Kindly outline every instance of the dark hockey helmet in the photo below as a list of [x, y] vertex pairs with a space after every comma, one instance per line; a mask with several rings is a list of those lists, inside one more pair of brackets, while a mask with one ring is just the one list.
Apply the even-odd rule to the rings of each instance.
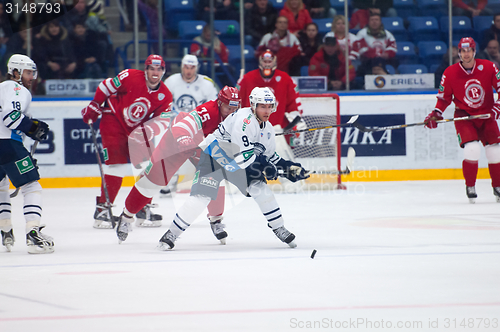
[[233, 87], [226, 86], [218, 92], [218, 101], [233, 107], [240, 107], [241, 99], [239, 96], [239, 91], [238, 89]]
[[476, 54], [476, 44], [473, 38], [471, 37], [465, 37], [461, 39], [458, 44], [458, 54], [461, 60], [461, 50], [464, 48], [472, 48], [474, 53], [474, 58]]
[[277, 67], [277, 59], [276, 57], [271, 50], [267, 49], [259, 58], [259, 67], [261, 74], [264, 78], [269, 78], [273, 76], [275, 71]]

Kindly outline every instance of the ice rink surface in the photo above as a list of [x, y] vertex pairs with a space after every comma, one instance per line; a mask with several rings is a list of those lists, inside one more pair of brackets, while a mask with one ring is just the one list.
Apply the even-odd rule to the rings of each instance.
[[[177, 240], [174, 251], [162, 252], [156, 250], [157, 242], [170, 224], [176, 209], [187, 196], [179, 193], [173, 198], [154, 199], [161, 206], [154, 211], [165, 216], [162, 228], [134, 228], [127, 241], [119, 245], [114, 230], [97, 230], [92, 228], [96, 189], [44, 189], [43, 223], [47, 225], [45, 233], [54, 237], [56, 252], [49, 255], [29, 255], [26, 250], [21, 195], [13, 200], [14, 233], [18, 239], [11, 254], [0, 248], [0, 332], [49, 331], [53, 332], [206, 331], [500, 331], [500, 205], [495, 201], [489, 181], [480, 180], [476, 186], [479, 197], [474, 205], [467, 203], [463, 181], [390, 182], [348, 183], [346, 191], [307, 192], [302, 194], [276, 194], [287, 228], [296, 234], [297, 248], [292, 249], [279, 241], [268, 227], [256, 204], [240, 194], [226, 195], [225, 225], [229, 235], [226, 247], [217, 243], [205, 218], [201, 218]], [[117, 199], [116, 215], [121, 211], [128, 188], [123, 188]], [[316, 258], [309, 258], [313, 249], [317, 249]]]

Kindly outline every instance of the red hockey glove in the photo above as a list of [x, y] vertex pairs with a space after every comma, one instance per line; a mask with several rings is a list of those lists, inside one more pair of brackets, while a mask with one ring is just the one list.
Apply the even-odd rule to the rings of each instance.
[[437, 128], [438, 122], [437, 124], [436, 120], [443, 120], [442, 113], [440, 110], [436, 109], [435, 109], [430, 113], [428, 114], [424, 121], [425, 122], [425, 126], [431, 129]]
[[497, 100], [494, 104], [492, 109], [493, 115], [496, 120], [500, 119], [500, 100]]
[[83, 120], [85, 123], [89, 123], [89, 121], [95, 122], [97, 119], [102, 113], [102, 109], [100, 105], [96, 102], [95, 101], [91, 101], [88, 106], [83, 109], [82, 109], [81, 113], [83, 117]]

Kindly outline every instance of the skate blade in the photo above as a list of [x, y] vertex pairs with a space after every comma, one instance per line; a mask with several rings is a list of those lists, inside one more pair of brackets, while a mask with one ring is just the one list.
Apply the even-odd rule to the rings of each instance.
[[475, 204], [476, 198], [469, 198], [469, 203], [471, 204]]
[[112, 223], [110, 222], [99, 220], [95, 220], [94, 223], [93, 228], [98, 229], [113, 229]]
[[54, 248], [50, 246], [51, 247], [44, 246], [46, 247], [32, 246], [28, 246], [28, 253], [31, 254], [45, 254], [52, 253], [54, 252]]
[[298, 247], [297, 246], [297, 245], [294, 241], [290, 241], [292, 242], [288, 243], [289, 247], [294, 248]]
[[12, 250], [13, 245], [11, 244], [5, 244], [5, 245], [7, 252], [11, 252]]
[[221, 244], [222, 245], [226, 245], [226, 239], [228, 238], [224, 238], [219, 240]]
[[500, 197], [498, 196], [496, 196], [496, 202], [499, 203], [500, 203]]
[[171, 247], [167, 244], [166, 243], [160, 242], [157, 247], [158, 250], [163, 251], [169, 251], [173, 249], [173, 247]]
[[145, 220], [140, 220], [138, 219], [135, 224], [136, 224], [136, 227], [149, 228], [153, 227], [153, 228], [157, 227], [161, 227], [162, 226], [161, 222], [157, 221], [156, 222], [152, 222]]

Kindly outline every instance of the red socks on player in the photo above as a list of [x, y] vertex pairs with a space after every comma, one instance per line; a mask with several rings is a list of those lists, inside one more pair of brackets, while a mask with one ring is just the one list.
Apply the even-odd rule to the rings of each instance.
[[465, 179], [466, 186], [471, 187], [475, 186], [478, 170], [478, 161], [473, 161], [465, 159], [462, 164], [463, 175]]
[[[110, 201], [110, 203], [113, 203], [117, 195], [122, 183], [123, 178], [114, 176], [108, 175], [105, 174], [105, 180], [109, 197]], [[105, 203], [106, 201], [104, 190], [103, 186], [101, 184], [101, 196], [97, 198], [97, 202], [100, 203]]]
[[488, 164], [488, 165], [490, 176], [492, 180], [492, 187], [500, 187], [500, 163], [497, 163], [493, 164]]
[[211, 200], [207, 208], [208, 210], [208, 215], [211, 216], [218, 216], [222, 215], [224, 211], [225, 197], [225, 187], [219, 187], [218, 191], [217, 198], [216, 200]]
[[125, 209], [133, 215], [137, 214], [145, 205], [150, 203], [152, 199], [144, 196], [139, 192], [135, 186], [134, 186], [131, 191], [127, 197], [125, 203]]

